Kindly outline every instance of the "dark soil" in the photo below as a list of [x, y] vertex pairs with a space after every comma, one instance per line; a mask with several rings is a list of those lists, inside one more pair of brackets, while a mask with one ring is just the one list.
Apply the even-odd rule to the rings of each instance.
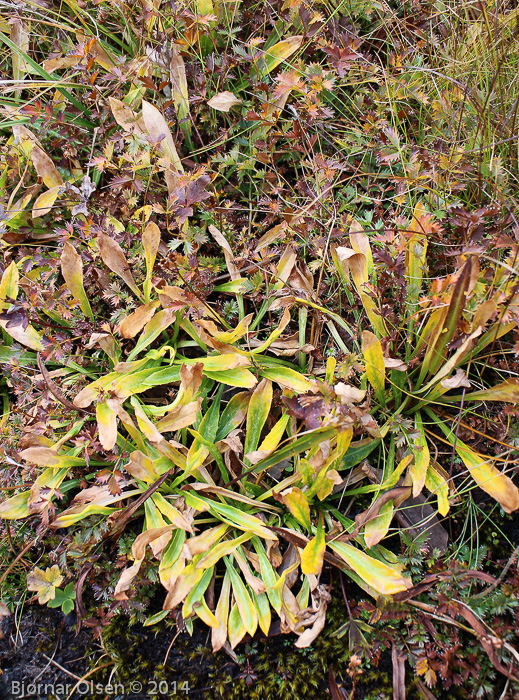
[[[14, 616], [4, 623], [4, 637], [0, 642], [0, 698], [7, 700], [58, 700], [87, 698], [92, 700], [139, 700], [158, 698], [242, 699], [313, 700], [330, 697], [328, 675], [331, 667], [346, 689], [351, 691], [351, 681], [346, 672], [351, 655], [344, 640], [333, 639], [325, 635], [319, 638], [310, 649], [296, 650], [292, 639], [286, 636], [250, 640], [237, 647], [237, 663], [225, 653], [212, 654], [206, 629], [200, 625], [191, 638], [186, 632], [176, 636], [175, 626], [162, 625], [153, 627], [129, 626], [127, 617], [119, 616], [103, 632], [102, 640], [97, 641], [91, 631], [83, 629], [76, 635], [74, 617], [43, 607], [27, 607], [17, 622]], [[389, 657], [359, 687], [354, 697], [366, 700], [387, 700], [391, 698], [391, 666]]]

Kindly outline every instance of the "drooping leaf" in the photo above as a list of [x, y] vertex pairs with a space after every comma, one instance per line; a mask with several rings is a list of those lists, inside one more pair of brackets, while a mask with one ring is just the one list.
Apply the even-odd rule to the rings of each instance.
[[401, 571], [402, 567], [398, 565], [390, 565], [375, 559], [359, 549], [347, 543], [336, 541], [330, 541], [329, 545], [369, 586], [379, 593], [386, 595], [391, 595], [408, 589], [409, 585], [402, 576]]
[[66, 241], [64, 245], [61, 257], [61, 269], [63, 277], [71, 294], [79, 302], [80, 307], [84, 314], [92, 320], [94, 319], [91, 307], [83, 285], [83, 266], [81, 256], [75, 249], [70, 242]]
[[316, 536], [312, 538], [305, 547], [301, 555], [301, 570], [303, 574], [312, 574], [318, 576], [321, 572], [323, 565], [326, 546], [324, 529], [321, 520], [318, 521]]
[[142, 294], [136, 285], [128, 263], [121, 247], [115, 240], [103, 233], [98, 233], [97, 240], [101, 256], [104, 262], [110, 270], [119, 276], [142, 301]]
[[146, 130], [153, 140], [159, 144], [159, 150], [165, 154], [169, 159], [173, 167], [179, 172], [183, 172], [183, 167], [177, 152], [171, 132], [163, 115], [157, 108], [145, 100], [142, 100], [142, 115]]

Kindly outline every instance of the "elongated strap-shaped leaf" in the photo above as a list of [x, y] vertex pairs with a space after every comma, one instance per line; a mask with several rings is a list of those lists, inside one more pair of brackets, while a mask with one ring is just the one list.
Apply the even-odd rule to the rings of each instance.
[[229, 613], [231, 584], [229, 573], [226, 570], [224, 577], [218, 602], [215, 612], [215, 616], [218, 623], [218, 627], [212, 629], [211, 636], [212, 646], [213, 652], [220, 650], [224, 645], [227, 639], [227, 633]]
[[245, 628], [250, 635], [254, 637], [258, 624], [258, 619], [256, 610], [247, 589], [240, 576], [228, 558], [224, 560], [230, 576], [233, 594]]
[[224, 371], [214, 371], [204, 370], [204, 375], [209, 378], [226, 385], [236, 387], [250, 389], [254, 387], [257, 383], [257, 379], [251, 371], [245, 368], [238, 368]]
[[[213, 574], [213, 567], [204, 570], [204, 574], [198, 582], [189, 593], [184, 601], [183, 612], [183, 617], [186, 618], [192, 614], [194, 604], [201, 600], [201, 599], [208, 587]], [[214, 622], [217, 627], [217, 622], [215, 618]]]
[[332, 542], [329, 543], [330, 548], [337, 554], [371, 587], [376, 591], [384, 595], [390, 595], [407, 590], [408, 586], [401, 573], [402, 568], [399, 564], [391, 566], [376, 559], [353, 546], [343, 542]]
[[175, 321], [176, 315], [176, 310], [167, 308], [156, 313], [150, 321], [145, 326], [139, 338], [135, 347], [128, 356], [128, 361], [133, 360], [141, 351], [147, 347], [167, 328]]
[[414, 457], [414, 461], [410, 468], [410, 474], [413, 486], [413, 497], [416, 497], [422, 490], [425, 484], [426, 476], [430, 461], [430, 455], [424, 431], [422, 417], [418, 411], [415, 417], [415, 430], [418, 435], [413, 439], [411, 447]]
[[9, 302], [5, 302], [8, 299], [15, 301], [18, 295], [19, 287], [19, 272], [16, 264], [13, 260], [9, 266], [5, 269], [0, 282], [0, 311], [9, 306]]
[[[204, 416], [199, 426], [198, 431], [203, 439], [210, 443], [214, 443], [218, 427], [220, 411], [220, 404], [223, 388], [221, 385], [218, 391], [212, 402], [210, 407]], [[209, 453], [208, 447], [200, 440], [195, 438], [189, 450], [187, 458], [187, 472], [191, 472], [199, 468]]]
[[255, 465], [254, 470], [257, 473], [261, 472], [274, 466], [286, 459], [292, 458], [296, 455], [313, 447], [329, 439], [336, 434], [336, 430], [332, 428], [324, 428], [315, 430], [292, 441], [292, 442], [277, 450], [271, 455], [262, 460]]
[[435, 338], [434, 343], [430, 345], [425, 356], [420, 374], [420, 378], [417, 384], [419, 386], [427, 374], [434, 375], [439, 369], [441, 365], [445, 360], [449, 344], [453, 338], [455, 333], [462, 318], [463, 311], [465, 307], [471, 277], [472, 263], [472, 258], [469, 257], [463, 268], [454, 288], [450, 302], [444, 318], [443, 324]]
[[300, 47], [304, 38], [301, 34], [281, 41], [275, 44], [265, 51], [265, 53], [258, 59], [254, 63], [251, 70], [251, 76], [254, 78], [261, 78], [267, 75], [283, 62], [296, 52]]
[[451, 444], [454, 445], [457, 453], [480, 488], [494, 498], [501, 506], [505, 512], [512, 513], [519, 508], [519, 489], [509, 477], [495, 467], [490, 460], [477, 453], [460, 440], [455, 438], [454, 433], [428, 409], [428, 413], [445, 435]]
[[248, 541], [253, 536], [252, 533], [245, 533], [240, 536], [231, 540], [220, 542], [212, 547], [196, 564], [196, 568], [207, 568], [213, 566], [224, 556], [229, 555], [235, 551], [241, 543]]
[[44, 216], [50, 212], [62, 188], [61, 184], [52, 187], [38, 196], [32, 208], [32, 219], [34, 220]]
[[432, 463], [428, 469], [427, 475], [425, 483], [426, 487], [437, 499], [437, 505], [438, 511], [442, 516], [446, 516], [450, 508], [448, 497], [449, 497], [449, 487], [446, 478], [442, 475], [441, 470], [436, 463], [433, 467]]
[[285, 367], [278, 367], [274, 368], [263, 368], [260, 372], [261, 376], [279, 384], [281, 387], [291, 389], [299, 393], [307, 393], [315, 390], [316, 386], [315, 380], [309, 380], [302, 374], [292, 369]]
[[321, 519], [319, 519], [316, 535], [308, 543], [303, 550], [301, 556], [301, 570], [303, 574], [312, 574], [318, 576], [321, 572], [324, 561], [324, 556], [326, 547], [325, 534]]
[[4, 329], [11, 337], [19, 343], [31, 349], [31, 350], [40, 351], [44, 350], [43, 340], [41, 336], [30, 324], [24, 329], [21, 325], [19, 326], [14, 325], [8, 326], [9, 322], [9, 319], [0, 320], [0, 327]]
[[61, 257], [61, 269], [63, 277], [71, 294], [79, 303], [81, 309], [86, 316], [93, 320], [93, 315], [88, 298], [83, 285], [83, 266], [80, 254], [75, 249], [70, 242], [66, 241], [64, 245]]
[[277, 536], [266, 526], [262, 522], [260, 519], [235, 507], [213, 501], [206, 501], [210, 511], [218, 515], [224, 520], [230, 524], [244, 531], [253, 533], [266, 540], [277, 540]]
[[0, 503], [0, 518], [8, 520], [16, 520], [25, 518], [29, 516], [29, 512], [28, 503], [31, 496], [31, 491], [30, 489], [5, 500]]
[[[269, 379], [263, 379], [257, 386], [254, 391], [250, 400], [247, 414], [246, 429], [244, 448], [244, 454], [257, 449], [261, 433], [270, 412], [273, 394], [272, 383]], [[250, 465], [250, 463], [246, 458], [245, 462]]]
[[394, 505], [393, 500], [390, 500], [381, 507], [378, 516], [368, 521], [365, 526], [364, 536], [366, 545], [369, 548], [373, 547], [381, 541], [387, 534], [393, 517], [394, 509]]
[[375, 391], [378, 400], [383, 407], [385, 404], [385, 368], [382, 347], [380, 341], [374, 334], [369, 331], [362, 332], [362, 348], [365, 364], [366, 373], [369, 381]]
[[163, 115], [157, 108], [145, 100], [142, 100], [142, 115], [145, 126], [148, 133], [155, 142], [159, 143], [159, 148], [169, 159], [173, 167], [179, 172], [183, 172], [183, 167], [177, 152], [171, 132]]
[[121, 247], [116, 241], [105, 234], [99, 232], [97, 239], [100, 253], [103, 261], [109, 269], [120, 277], [136, 295], [140, 299], [144, 301], [141, 293], [136, 284], [127, 261], [124, 253]]
[[[499, 401], [511, 403], [519, 403], [519, 381], [515, 378], [510, 378], [492, 387], [478, 391], [465, 394], [464, 399], [474, 401]], [[456, 397], [448, 397], [449, 400], [457, 401], [461, 399], [461, 395]]]
[[245, 625], [242, 618], [237, 604], [234, 603], [229, 614], [228, 625], [228, 635], [231, 648], [235, 648], [243, 638], [247, 632]]

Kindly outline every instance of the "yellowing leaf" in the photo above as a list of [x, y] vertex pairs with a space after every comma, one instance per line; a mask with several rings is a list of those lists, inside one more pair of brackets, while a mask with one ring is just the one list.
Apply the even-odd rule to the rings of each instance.
[[21, 325], [14, 325], [8, 327], [9, 319], [1, 320], [0, 318], [0, 327], [4, 329], [11, 337], [19, 343], [33, 350], [38, 351], [44, 350], [44, 346], [40, 334], [29, 324], [25, 330]]
[[161, 238], [160, 230], [156, 223], [150, 221], [145, 228], [142, 237], [142, 243], [144, 248], [147, 272], [148, 277], [151, 278], [152, 272], [159, 246]]
[[63, 180], [50, 158], [39, 146], [33, 145], [31, 156], [32, 161], [38, 175], [49, 189], [62, 185], [63, 185]]
[[236, 602], [233, 606], [229, 615], [228, 624], [228, 634], [230, 646], [234, 649], [243, 638], [247, 632]]
[[348, 565], [355, 572], [372, 588], [379, 593], [386, 595], [391, 595], [405, 590], [409, 587], [402, 576], [401, 571], [402, 567], [399, 565], [390, 565], [380, 561], [370, 556], [353, 546], [346, 543], [337, 541], [338, 542], [329, 542], [329, 545]]
[[8, 307], [10, 303], [5, 303], [7, 299], [16, 300], [19, 288], [19, 272], [16, 264], [13, 260], [9, 266], [5, 269], [0, 282], [0, 311]]
[[479, 487], [494, 498], [502, 507], [505, 512], [512, 513], [519, 508], [519, 489], [509, 477], [504, 474], [488, 461], [467, 446], [458, 439], [456, 442], [456, 451], [462, 460]]
[[519, 381], [515, 378], [510, 378], [490, 388], [465, 394], [465, 400], [484, 401], [500, 401], [512, 403], [519, 403]]
[[93, 314], [83, 286], [83, 266], [81, 257], [68, 240], [64, 245], [61, 257], [61, 271], [69, 290], [72, 295], [79, 303], [81, 309], [86, 316], [93, 320]]
[[[249, 452], [257, 448], [262, 430], [270, 412], [273, 394], [272, 383], [269, 379], [263, 379], [256, 387], [250, 400], [247, 415], [244, 451], [245, 456]], [[246, 463], [250, 464], [247, 459]]]
[[303, 41], [303, 35], [297, 35], [281, 41], [266, 50], [264, 54], [258, 59], [254, 63], [251, 70], [252, 77], [260, 78], [267, 75], [299, 49]]
[[368, 380], [375, 391], [378, 401], [385, 406], [385, 367], [382, 347], [380, 341], [374, 334], [369, 331], [362, 332], [362, 348], [365, 364], [366, 373]]
[[309, 380], [302, 374], [294, 370], [287, 367], [276, 367], [274, 368], [263, 368], [260, 372], [261, 376], [279, 384], [281, 387], [291, 389], [299, 393], [315, 392], [317, 385], [316, 380]]
[[366, 545], [369, 548], [373, 547], [381, 541], [387, 534], [393, 517], [394, 507], [393, 501], [391, 500], [386, 503], [380, 508], [379, 515], [366, 523], [364, 534]]
[[101, 257], [103, 261], [111, 271], [118, 275], [130, 288], [138, 297], [142, 299], [142, 295], [135, 282], [129, 266], [121, 246], [113, 239], [102, 233], [98, 233], [97, 240]]
[[148, 102], [144, 100], [142, 102], [142, 115], [146, 130], [155, 142], [160, 142], [158, 147], [169, 159], [173, 167], [180, 172], [184, 170], [176, 149], [174, 141], [169, 128], [165, 119], [159, 110]]
[[115, 445], [117, 437], [117, 408], [121, 405], [118, 401], [113, 399], [109, 399], [96, 405], [96, 417], [99, 430], [99, 439], [105, 450], [111, 450]]
[[232, 107], [238, 105], [242, 104], [242, 100], [238, 98], [231, 92], [227, 91], [224, 91], [217, 94], [210, 99], [207, 103], [208, 105], [217, 111], [225, 112], [229, 112]]
[[414, 462], [411, 466], [409, 472], [412, 480], [413, 488], [413, 497], [416, 497], [422, 490], [425, 483], [428, 468], [430, 461], [430, 455], [424, 431], [422, 418], [418, 411], [415, 417], [415, 430], [418, 434], [411, 446], [414, 458]]
[[230, 576], [233, 593], [240, 615], [246, 630], [252, 636], [254, 636], [258, 623], [258, 619], [255, 607], [247, 590], [241, 578], [233, 566], [225, 559], [228, 572]]
[[50, 212], [62, 188], [60, 185], [56, 185], [38, 196], [33, 206], [32, 215], [33, 220], [39, 217], [43, 217]]
[[56, 587], [59, 587], [63, 580], [63, 578], [57, 565], [52, 566], [44, 571], [36, 566], [27, 576], [27, 586], [28, 590], [38, 592], [38, 603], [44, 604], [55, 598]]
[[[180, 122], [186, 119], [189, 113], [189, 106], [188, 89], [185, 66], [178, 44], [173, 43], [171, 51], [172, 55], [170, 62], [170, 76], [172, 91], [172, 97]], [[187, 130], [190, 130], [190, 123], [187, 121]]]
[[162, 310], [155, 314], [153, 318], [146, 324], [133, 350], [128, 356], [128, 360], [130, 361], [157, 338], [176, 318], [176, 310], [167, 308]]
[[301, 556], [301, 570], [303, 574], [312, 574], [318, 576], [321, 572], [323, 565], [326, 546], [324, 529], [321, 522], [319, 520], [316, 536], [310, 540], [303, 550]]
[[242, 368], [237, 368], [225, 371], [214, 371], [204, 370], [204, 375], [209, 378], [227, 385], [237, 387], [249, 389], [253, 388], [257, 383], [257, 379], [248, 369]]
[[28, 502], [31, 495], [31, 491], [25, 491], [1, 502], [0, 505], [0, 518], [8, 520], [16, 520], [27, 517], [29, 515]]
[[218, 627], [211, 630], [211, 639], [213, 652], [219, 651], [224, 645], [227, 639], [227, 627], [229, 615], [230, 600], [230, 589], [231, 587], [229, 573], [226, 571], [221, 588], [220, 597], [215, 612], [215, 616], [218, 623]]
[[310, 508], [307, 500], [303, 492], [297, 487], [292, 487], [281, 493], [283, 501], [292, 514], [300, 524], [302, 524], [309, 532], [311, 529], [311, 525]]
[[450, 507], [448, 498], [449, 494], [449, 487], [445, 478], [438, 469], [431, 465], [429, 465], [425, 485], [430, 492], [437, 497], [437, 503], [438, 511], [442, 516], [446, 516], [449, 511]]

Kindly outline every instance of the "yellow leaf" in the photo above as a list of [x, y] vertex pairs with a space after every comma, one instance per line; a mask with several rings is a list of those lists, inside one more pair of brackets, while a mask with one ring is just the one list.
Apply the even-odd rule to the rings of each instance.
[[229, 642], [233, 650], [243, 638], [247, 632], [238, 608], [236, 602], [233, 606], [229, 615], [228, 624], [228, 630]]
[[10, 320], [6, 319], [7, 320], [0, 320], [0, 326], [15, 340], [19, 343], [33, 350], [38, 351], [44, 350], [44, 346], [40, 334], [29, 324], [25, 330], [22, 326], [16, 326], [6, 327]]
[[63, 185], [63, 180], [50, 158], [42, 149], [35, 145], [32, 147], [31, 156], [32, 161], [38, 175], [49, 189], [62, 185]]
[[165, 119], [159, 110], [148, 102], [144, 100], [142, 102], [142, 115], [146, 130], [155, 142], [160, 142], [158, 148], [162, 152], [168, 157], [173, 167], [179, 172], [183, 172], [184, 170], [176, 149], [174, 141], [169, 128]]
[[381, 541], [387, 534], [393, 517], [394, 507], [393, 501], [391, 500], [382, 506], [377, 517], [373, 518], [366, 523], [364, 534], [366, 545], [369, 548], [373, 547]]
[[462, 460], [479, 487], [494, 498], [502, 507], [505, 512], [511, 513], [519, 508], [519, 490], [508, 476], [504, 474], [488, 461], [467, 446], [458, 439], [456, 442], [456, 451]]
[[83, 284], [83, 266], [81, 257], [68, 240], [64, 245], [61, 257], [61, 271], [69, 290], [72, 295], [79, 303], [81, 309], [86, 316], [93, 320], [93, 315], [88, 298], [87, 298]]
[[302, 374], [294, 370], [287, 367], [276, 367], [274, 368], [263, 368], [260, 372], [261, 376], [275, 382], [284, 388], [291, 389], [299, 393], [315, 392], [318, 385], [316, 380], [309, 380]]
[[120, 405], [120, 401], [113, 399], [109, 399], [96, 405], [96, 416], [99, 432], [99, 439], [105, 450], [111, 450], [115, 445], [117, 438], [117, 410]]
[[[247, 414], [246, 429], [244, 448], [244, 454], [246, 455], [257, 448], [261, 432], [270, 412], [273, 393], [272, 382], [267, 379], [263, 379], [257, 386], [254, 391], [250, 400]], [[247, 464], [251, 463], [247, 460], [245, 460]]]
[[414, 438], [411, 447], [414, 458], [414, 462], [411, 466], [409, 472], [412, 480], [413, 488], [413, 497], [416, 497], [422, 490], [425, 483], [428, 468], [430, 461], [430, 455], [423, 427], [423, 422], [420, 413], [418, 411], [415, 417], [415, 430], [418, 434], [418, 437]]
[[300, 48], [304, 38], [301, 34], [281, 41], [275, 44], [265, 51], [263, 55], [258, 59], [254, 63], [251, 70], [251, 76], [258, 78], [264, 77], [292, 55]]
[[15, 301], [18, 295], [19, 285], [19, 272], [16, 264], [13, 260], [9, 266], [5, 269], [0, 282], [0, 311], [8, 307], [10, 302], [4, 303], [8, 299]]
[[324, 529], [320, 520], [317, 527], [316, 536], [310, 540], [301, 553], [301, 570], [304, 575], [312, 574], [318, 576], [321, 572], [323, 565], [326, 546]]
[[348, 565], [362, 579], [371, 587], [378, 592], [385, 595], [389, 595], [404, 591], [409, 587], [401, 573], [402, 568], [399, 564], [391, 566], [370, 556], [353, 546], [346, 543], [345, 542], [330, 542], [329, 545]]
[[50, 212], [62, 188], [60, 185], [57, 185], [39, 195], [33, 206], [32, 213], [32, 219], [45, 216], [46, 214]]
[[159, 336], [161, 332], [168, 328], [170, 324], [174, 322], [176, 317], [177, 312], [173, 309], [166, 308], [155, 314], [151, 320], [146, 324], [134, 348], [128, 356], [129, 362]]
[[1, 502], [0, 505], [0, 518], [8, 520], [16, 520], [27, 517], [29, 515], [28, 504], [29, 497], [31, 496], [31, 491], [26, 491]]
[[179, 47], [176, 43], [172, 43], [172, 56], [170, 62], [170, 77], [172, 89], [172, 97], [180, 121], [185, 120], [189, 112], [189, 105], [188, 90], [185, 66], [184, 61], [181, 55]]
[[142, 243], [144, 248], [147, 272], [147, 275], [150, 279], [152, 272], [159, 246], [161, 239], [160, 230], [156, 223], [152, 222], [147, 224], [142, 235]]
[[228, 572], [226, 572], [223, 581], [219, 599], [215, 612], [215, 616], [218, 623], [218, 627], [212, 629], [211, 636], [212, 648], [213, 652], [219, 651], [224, 645], [227, 639], [227, 627], [229, 615], [230, 599], [230, 578]]
[[378, 400], [383, 405], [385, 405], [385, 366], [381, 343], [375, 335], [369, 331], [362, 332], [362, 348], [365, 364], [366, 372], [368, 380], [374, 389]]
[[297, 487], [292, 487], [281, 493], [283, 501], [291, 513], [296, 519], [301, 524], [309, 531], [311, 530], [311, 525], [310, 508], [307, 500], [303, 492]]
[[63, 578], [57, 565], [53, 565], [44, 571], [36, 566], [27, 576], [27, 586], [28, 590], [38, 592], [38, 603], [44, 604], [55, 598], [56, 587], [59, 587], [63, 580]]
[[450, 507], [448, 498], [449, 494], [449, 487], [445, 478], [437, 466], [429, 465], [425, 485], [430, 492], [437, 497], [437, 503], [438, 511], [442, 516], [446, 516], [449, 511]]

